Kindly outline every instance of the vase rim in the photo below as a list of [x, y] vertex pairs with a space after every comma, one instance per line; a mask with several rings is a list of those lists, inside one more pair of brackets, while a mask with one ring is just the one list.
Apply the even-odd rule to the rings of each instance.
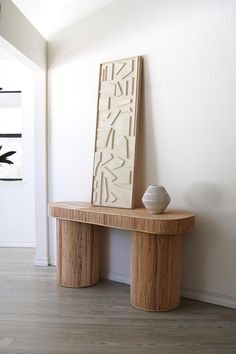
[[150, 185], [148, 186], [150, 187], [164, 187], [162, 185], [152, 184]]

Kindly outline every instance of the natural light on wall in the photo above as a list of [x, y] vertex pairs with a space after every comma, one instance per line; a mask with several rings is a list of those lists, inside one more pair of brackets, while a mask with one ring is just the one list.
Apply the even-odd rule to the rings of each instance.
[[35, 1], [29, 0], [12, 0], [13, 2], [34, 25], [41, 34], [46, 38], [48, 38], [58, 32], [62, 30], [67, 28], [73, 23], [85, 17], [99, 9], [107, 6], [115, 0], [69, 0], [39, 0]]

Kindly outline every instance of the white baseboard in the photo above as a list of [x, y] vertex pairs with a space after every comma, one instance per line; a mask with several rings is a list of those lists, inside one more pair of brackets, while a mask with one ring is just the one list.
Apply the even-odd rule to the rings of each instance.
[[[234, 297], [217, 293], [207, 291], [203, 290], [184, 287], [185, 288], [182, 288], [181, 296], [191, 299], [196, 300], [202, 301], [204, 302], [236, 309], [236, 297]], [[120, 283], [130, 284], [130, 277], [123, 273], [117, 272], [108, 272], [104, 270], [100, 271], [100, 276], [103, 278], [113, 281], [122, 282]], [[47, 265], [49, 264], [53, 266], [56, 266], [56, 260], [54, 259], [50, 259], [50, 264], [48, 259], [46, 264], [35, 264], [38, 265]]]
[[49, 265], [50, 264], [52, 266], [56, 266], [57, 265], [56, 260], [57, 259], [51, 258], [50, 259]]
[[[205, 302], [236, 309], [236, 297], [234, 297], [222, 294], [212, 292], [198, 289], [194, 289], [186, 287], [182, 288], [181, 296], [191, 299]], [[117, 272], [113, 272], [101, 271], [101, 272], [100, 276], [106, 279], [123, 283], [128, 284], [130, 284], [130, 278], [125, 274]]]
[[21, 242], [9, 241], [11, 242], [7, 241], [0, 241], [0, 247], [13, 248], [21, 248], [19, 247], [26, 248], [35, 248], [35, 242]]
[[130, 284], [130, 279], [127, 275], [127, 274], [122, 273], [118, 272], [109, 272], [101, 270], [100, 275], [101, 277], [106, 279], [123, 283], [128, 284]]
[[34, 260], [34, 265], [37, 266], [45, 266], [43, 267], [49, 266], [49, 257], [36, 258], [36, 256]]
[[217, 293], [212, 292], [198, 289], [194, 289], [185, 287], [182, 290], [182, 296], [188, 298], [218, 305], [236, 309], [236, 297], [234, 297]]

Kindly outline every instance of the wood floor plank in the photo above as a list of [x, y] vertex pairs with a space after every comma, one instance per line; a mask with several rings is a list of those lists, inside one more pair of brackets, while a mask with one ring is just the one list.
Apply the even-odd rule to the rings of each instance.
[[182, 299], [181, 307], [174, 311], [154, 313], [138, 310], [131, 306], [129, 296], [130, 290], [128, 285], [104, 280], [100, 283], [93, 287], [78, 289], [64, 288], [56, 284], [56, 273], [54, 267], [33, 267], [33, 249], [12, 249], [0, 248], [0, 354], [81, 354], [198, 354], [236, 354], [236, 310], [190, 300]]

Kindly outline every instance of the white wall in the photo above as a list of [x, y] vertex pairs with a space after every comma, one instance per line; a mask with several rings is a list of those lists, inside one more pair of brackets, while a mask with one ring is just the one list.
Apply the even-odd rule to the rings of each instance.
[[[90, 200], [96, 115], [96, 109], [99, 63], [124, 57], [143, 55], [144, 59], [142, 114], [141, 130], [142, 134], [139, 176], [140, 180], [140, 198], [147, 185], [154, 183], [164, 184], [172, 198], [170, 207], [193, 210], [196, 214], [196, 229], [184, 238], [183, 283], [183, 293], [187, 296], [236, 307], [235, 257], [236, 239], [235, 231], [236, 223], [236, 142], [235, 138], [236, 124], [235, 114], [236, 104], [236, 57], [235, 26], [236, 6], [235, 0], [159, 0], [139, 1], [129, 0], [116, 2], [78, 22], [50, 38], [48, 49], [49, 81], [49, 170], [50, 174], [49, 189], [51, 201], [68, 200]], [[130, 236], [128, 232], [113, 231], [102, 238], [102, 272], [113, 279], [129, 281], [129, 260]], [[53, 220], [50, 229], [51, 257], [55, 263], [55, 225]]]
[[0, 36], [1, 44], [7, 46], [9, 51], [9, 44], [10, 44], [15, 55], [15, 50], [17, 50], [20, 57], [24, 56], [24, 60], [29, 60], [32, 66], [32, 62], [42, 69], [46, 69], [46, 43], [44, 39], [41, 35], [32, 25], [24, 15], [22, 14], [11, 0], [0, 0]]
[[35, 205], [34, 205], [36, 224], [36, 244], [35, 265], [47, 266], [49, 262], [48, 255], [48, 240], [47, 195], [47, 152], [46, 129], [47, 122], [46, 115], [46, 41], [26, 18], [10, 0], [0, 0], [0, 45], [32, 70], [34, 74], [34, 89], [32, 93], [34, 101], [34, 114], [33, 118], [35, 123], [34, 139], [35, 159]]
[[[34, 151], [34, 77], [32, 71], [14, 59], [0, 60], [0, 85], [5, 90], [21, 90], [22, 126], [23, 160], [23, 181], [0, 181], [0, 223], [1, 227], [0, 238], [0, 246], [13, 247], [35, 247], [35, 214], [34, 210], [35, 202], [34, 163], [35, 158]], [[14, 133], [14, 131], [9, 131], [9, 133]]]

